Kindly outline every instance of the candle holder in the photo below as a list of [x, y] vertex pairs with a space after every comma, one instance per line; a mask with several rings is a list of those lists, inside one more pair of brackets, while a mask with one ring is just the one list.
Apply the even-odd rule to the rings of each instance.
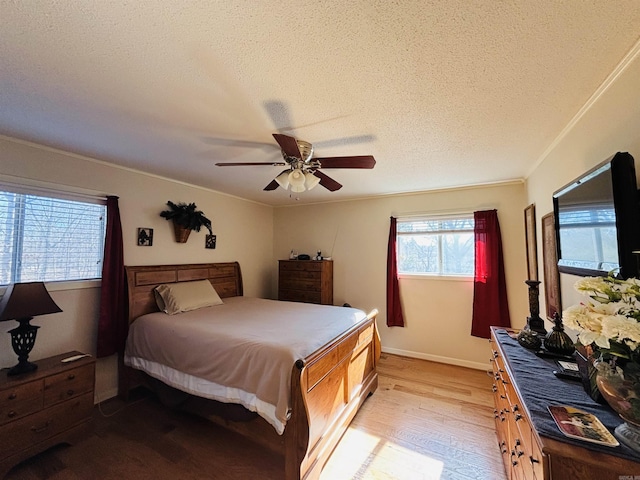
[[536, 280], [527, 280], [524, 282], [528, 285], [529, 291], [529, 303], [530, 315], [527, 319], [527, 323], [525, 329], [531, 330], [544, 336], [547, 332], [544, 326], [544, 320], [539, 315], [539, 286], [541, 282]]

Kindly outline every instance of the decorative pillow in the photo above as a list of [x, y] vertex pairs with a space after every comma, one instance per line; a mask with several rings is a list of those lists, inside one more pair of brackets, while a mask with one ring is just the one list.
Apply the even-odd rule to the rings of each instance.
[[204, 307], [223, 304], [223, 302], [211, 284], [208, 280], [201, 280], [197, 281], [182, 282], [158, 285], [154, 290], [157, 305], [160, 310], [171, 315]]

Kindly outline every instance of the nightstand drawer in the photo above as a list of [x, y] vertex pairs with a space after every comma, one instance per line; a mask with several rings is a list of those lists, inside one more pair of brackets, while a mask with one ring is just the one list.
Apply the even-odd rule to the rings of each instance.
[[44, 406], [46, 407], [93, 390], [94, 386], [94, 365], [90, 364], [45, 378], [44, 395]]
[[41, 409], [43, 405], [43, 380], [27, 383], [4, 390], [0, 393], [0, 425], [10, 422], [37, 411]]
[[75, 425], [91, 419], [93, 406], [93, 392], [84, 395], [41, 411], [30, 416], [5, 425], [0, 428], [0, 450], [5, 458], [19, 452], [24, 449], [43, 441], [68, 429]]

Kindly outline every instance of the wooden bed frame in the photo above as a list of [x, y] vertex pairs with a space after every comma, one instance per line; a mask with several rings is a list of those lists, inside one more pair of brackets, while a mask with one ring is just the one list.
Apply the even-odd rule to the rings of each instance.
[[[286, 425], [284, 435], [279, 435], [261, 416], [247, 422], [234, 422], [214, 417], [207, 418], [270, 448], [284, 456], [284, 480], [317, 479], [323, 467], [363, 402], [377, 389], [378, 381], [376, 366], [380, 358], [381, 346], [376, 324], [377, 310], [372, 310], [366, 318], [307, 357], [296, 361], [292, 371], [291, 398], [291, 416]], [[222, 263], [145, 266], [126, 266], [126, 272], [130, 323], [143, 314], [157, 311], [153, 290], [158, 284], [208, 279], [222, 298], [244, 295], [239, 263], [235, 262]], [[130, 389], [140, 384], [141, 372], [125, 366], [120, 355], [119, 394], [126, 399]]]

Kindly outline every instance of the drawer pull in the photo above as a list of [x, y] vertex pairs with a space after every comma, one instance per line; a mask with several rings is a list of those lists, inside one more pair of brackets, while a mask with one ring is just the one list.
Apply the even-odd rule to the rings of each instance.
[[7, 417], [10, 418], [14, 418], [17, 414], [18, 413], [12, 410], [7, 413]]
[[49, 426], [51, 422], [52, 421], [47, 421], [46, 423], [38, 427], [35, 426], [31, 427], [31, 431], [35, 433], [40, 433], [45, 431]]
[[68, 380], [72, 380], [75, 379], [75, 374], [69, 374], [67, 378]]
[[14, 392], [13, 392], [8, 396], [8, 400], [15, 400], [17, 398], [17, 394]]
[[73, 392], [75, 391], [71, 389], [67, 391], [67, 395], [69, 396], [73, 396], [75, 392]]

